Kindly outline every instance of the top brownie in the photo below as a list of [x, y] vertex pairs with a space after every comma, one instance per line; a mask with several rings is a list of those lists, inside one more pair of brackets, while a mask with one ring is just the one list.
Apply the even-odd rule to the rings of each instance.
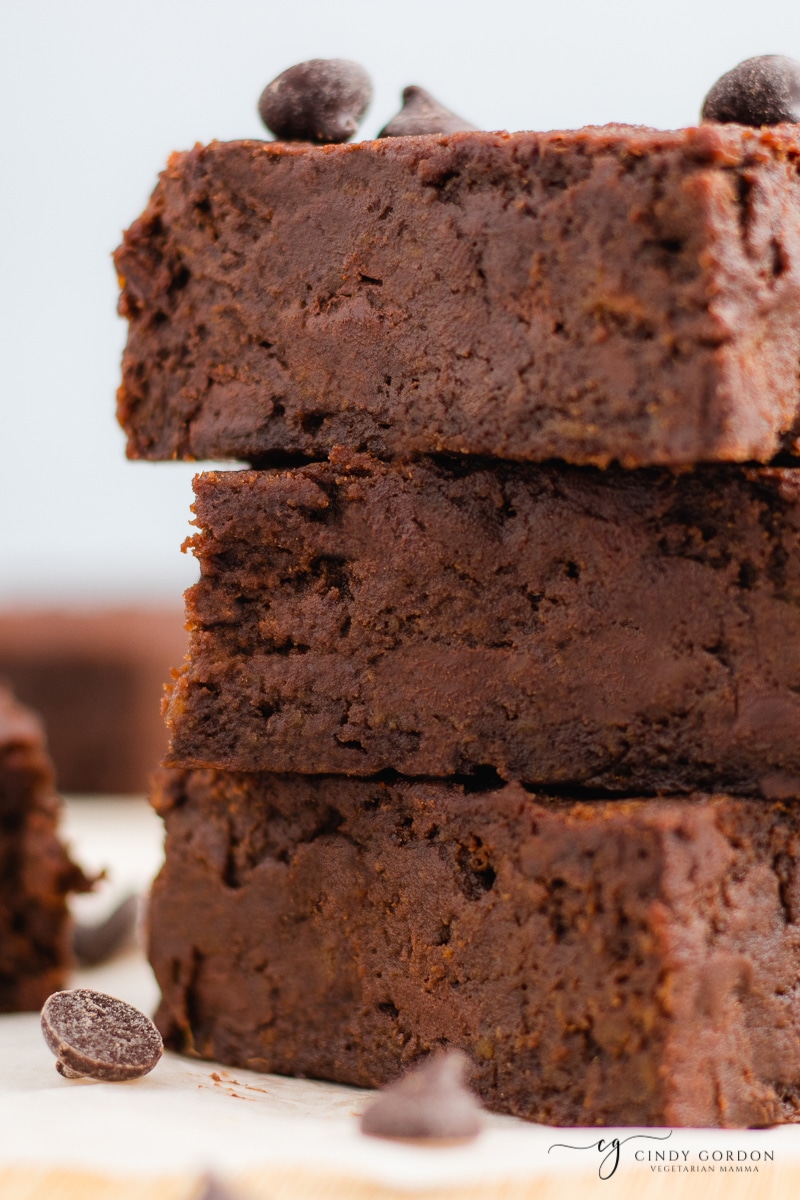
[[794, 451], [800, 411], [800, 132], [791, 124], [762, 129], [709, 125], [672, 132], [617, 126], [556, 133], [469, 133], [398, 138], [323, 147], [249, 141], [213, 144], [173, 155], [143, 215], [130, 228], [115, 258], [122, 282], [121, 312], [131, 321], [118, 407], [131, 458], [240, 459], [259, 466], [288, 455], [322, 457], [338, 444], [390, 458], [445, 451], [526, 460], [561, 458], [577, 464], [668, 465], [770, 459], [779, 449]]

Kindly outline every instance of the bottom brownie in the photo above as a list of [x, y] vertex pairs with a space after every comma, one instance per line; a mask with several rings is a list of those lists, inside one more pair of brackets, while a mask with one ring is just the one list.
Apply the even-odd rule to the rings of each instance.
[[0, 686], [0, 1011], [38, 1010], [49, 994], [65, 986], [68, 970], [72, 964], [71, 929], [67, 905], [68, 892], [89, 887], [83, 873], [72, 863], [57, 837], [57, 822], [60, 804], [54, 790], [54, 771], [46, 751], [43, 731], [36, 716], [17, 702], [6, 687]]
[[163, 994], [157, 1021], [169, 1044], [184, 1052], [254, 1069], [368, 1086], [385, 1085], [418, 1058], [441, 1046], [458, 1046], [470, 1056], [472, 1083], [490, 1108], [549, 1123], [737, 1126], [796, 1121], [800, 1112], [800, 937], [799, 810], [792, 805], [719, 796], [652, 800], [578, 801], [535, 796], [515, 783], [484, 792], [444, 783], [195, 771], [163, 772], [154, 801], [167, 823], [166, 863], [153, 888], [149, 953]]

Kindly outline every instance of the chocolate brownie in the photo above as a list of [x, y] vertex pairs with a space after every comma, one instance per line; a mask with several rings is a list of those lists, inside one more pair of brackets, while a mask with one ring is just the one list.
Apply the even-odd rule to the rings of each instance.
[[59, 610], [13, 610], [0, 613], [0, 675], [10, 680], [18, 697], [41, 714], [48, 732], [49, 749], [56, 767], [58, 785], [64, 792], [112, 794], [144, 793], [150, 776], [163, 757], [168, 742], [159, 711], [165, 679], [185, 655], [187, 639], [180, 605], [167, 609], [120, 609], [71, 612]]
[[200, 582], [187, 593], [191, 653], [168, 702], [172, 766], [368, 775], [391, 767], [403, 774], [446, 777], [495, 768], [503, 778], [640, 793], [699, 790], [800, 795], [800, 471], [720, 465], [677, 475], [662, 469], [635, 471], [473, 462], [392, 464], [341, 452], [331, 462], [283, 471], [210, 472], [196, 479]]
[[42, 726], [33, 713], [18, 703], [8, 688], [0, 684], [0, 1011], [37, 1010], [51, 992], [64, 986], [71, 963], [71, 930], [67, 906], [68, 892], [88, 890], [89, 884], [80, 869], [72, 863], [57, 836], [57, 823], [60, 804], [54, 790], [54, 773], [46, 750]]
[[767, 460], [782, 446], [792, 449], [800, 405], [797, 366], [800, 356], [800, 132], [791, 125], [759, 130], [729, 125], [664, 132], [624, 125], [557, 133], [459, 133], [319, 147], [253, 142], [214, 143], [172, 157], [144, 214], [129, 230], [116, 258], [122, 285], [120, 311], [131, 321], [118, 408], [131, 458], [239, 458], [257, 466], [276, 454], [323, 458], [336, 443], [386, 456], [448, 451], [532, 461], [558, 456], [574, 463], [685, 464], [708, 460]]
[[724, 796], [594, 802], [541, 798], [512, 783], [494, 792], [470, 791], [453, 783], [166, 771], [154, 797], [167, 827], [166, 863], [154, 886], [150, 911], [150, 956], [164, 996], [156, 1020], [169, 1045], [184, 1052], [243, 1067], [367, 1086], [384, 1085], [429, 1052], [452, 1045], [470, 1056], [472, 1084], [491, 1108], [555, 1124], [757, 1125], [796, 1120], [800, 1111], [800, 870], [800, 806]]

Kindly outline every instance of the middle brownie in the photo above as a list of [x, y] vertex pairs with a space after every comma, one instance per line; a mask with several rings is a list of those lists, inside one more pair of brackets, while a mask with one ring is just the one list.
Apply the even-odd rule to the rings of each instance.
[[201, 581], [187, 593], [192, 648], [167, 704], [172, 766], [366, 775], [390, 768], [408, 775], [468, 775], [489, 767], [508, 779], [649, 793], [709, 788], [774, 796], [797, 794], [800, 787], [800, 472], [720, 466], [683, 474], [454, 461], [393, 465], [338, 451], [329, 461], [290, 470], [207, 473], [196, 478], [198, 534], [190, 542], [201, 563]]

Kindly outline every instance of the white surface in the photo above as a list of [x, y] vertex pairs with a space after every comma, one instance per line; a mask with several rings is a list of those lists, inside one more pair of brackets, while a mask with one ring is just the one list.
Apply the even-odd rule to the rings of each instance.
[[[509, 1177], [535, 1177], [546, 1172], [587, 1172], [600, 1166], [596, 1150], [547, 1152], [557, 1141], [581, 1146], [614, 1136], [611, 1130], [555, 1130], [504, 1117], [488, 1116], [486, 1130], [471, 1146], [430, 1148], [395, 1144], [361, 1136], [356, 1118], [370, 1094], [353, 1088], [261, 1075], [167, 1055], [150, 1075], [133, 1083], [117, 1084], [62, 1080], [41, 1036], [37, 1014], [0, 1016], [0, 1167], [21, 1163], [90, 1167], [121, 1172], [238, 1171], [276, 1162], [358, 1175], [384, 1183], [412, 1188]], [[108, 907], [115, 894], [145, 885], [160, 861], [160, 822], [142, 801], [71, 800], [67, 824], [75, 853], [90, 867], [106, 866], [113, 876], [105, 895], [93, 898], [97, 913]], [[694, 1161], [699, 1150], [772, 1149], [778, 1166], [800, 1158], [800, 1127], [764, 1131], [734, 1132], [675, 1130], [667, 1146], [687, 1152]], [[142, 955], [133, 953], [106, 966], [78, 973], [74, 984], [105, 990], [151, 1012], [157, 1000], [157, 988]], [[642, 1141], [623, 1147], [620, 1171], [634, 1169], [634, 1148], [659, 1148], [659, 1143]], [[619, 1137], [660, 1131], [625, 1129]]]
[[[360, 1176], [396, 1186], [423, 1187], [512, 1177], [527, 1178], [551, 1172], [588, 1172], [600, 1166], [596, 1151], [547, 1150], [557, 1142], [580, 1145], [615, 1136], [611, 1130], [557, 1130], [490, 1115], [484, 1133], [470, 1145], [432, 1148], [386, 1142], [360, 1135], [357, 1118], [371, 1093], [336, 1085], [270, 1076], [183, 1059], [168, 1053], [150, 1076], [129, 1084], [65, 1081], [54, 1070], [54, 1060], [42, 1039], [37, 1015], [0, 1017], [0, 1127], [4, 1130], [0, 1166], [22, 1163], [93, 1168], [124, 1173], [216, 1170], [227, 1174], [276, 1163]], [[764, 1131], [674, 1131], [667, 1145], [696, 1157], [698, 1150], [773, 1149], [778, 1165], [800, 1159], [800, 1132], [796, 1127]], [[132, 957], [114, 967], [82, 972], [74, 983], [108, 991], [147, 1009], [153, 998], [153, 984], [142, 961]], [[661, 1143], [642, 1141], [623, 1149], [620, 1171], [634, 1170], [633, 1147], [661, 1148]], [[616, 1132], [622, 1138], [668, 1131], [624, 1129]]]
[[[42, 1165], [87, 1166], [102, 1170], [171, 1172], [212, 1168], [225, 1174], [273, 1162], [355, 1173], [387, 1182], [414, 1185], [464, 1181], [483, 1175], [536, 1174], [547, 1168], [547, 1148], [555, 1139], [551, 1131], [496, 1117], [482, 1137], [469, 1146], [429, 1149], [391, 1144], [360, 1135], [356, 1119], [368, 1095], [354, 1089], [306, 1081], [297, 1081], [185, 1061], [168, 1054], [150, 1076], [134, 1083], [114, 1084], [64, 1080], [54, 1071], [54, 1061], [41, 1038], [37, 1017], [25, 1015], [0, 1018], [0, 1052], [4, 1064], [0, 1108], [5, 1147], [0, 1164], [32, 1162]], [[132, 999], [139, 998], [139, 987], [121, 988]], [[105, 981], [95, 972], [95, 985]]]
[[0, 602], [175, 599], [195, 575], [194, 562], [178, 553], [187, 529], [192, 465], [126, 463], [113, 409], [125, 328], [115, 314], [117, 291], [110, 257], [123, 229], [141, 210], [169, 151], [213, 138], [264, 137], [254, 106], [269, 79], [296, 61], [315, 56], [346, 56], [363, 62], [375, 79], [376, 95], [362, 132], [371, 137], [396, 110], [403, 85], [420, 83], [472, 122], [489, 129], [566, 127], [615, 120], [668, 127], [695, 122], [704, 94], [719, 75], [744, 57], [773, 51], [800, 58], [800, 11], [796, 0], [776, 0], [755, 7], [751, 0], [676, 0], [655, 5], [636, 0], [560, 0], [556, 4], [526, 0], [336, 0], [140, 0], [135, 6], [118, 0], [8, 0], [0, 6], [0, 109], [3, 115], [4, 188], [0, 189], [3, 287], [0, 293], [2, 360], [0, 511]]

